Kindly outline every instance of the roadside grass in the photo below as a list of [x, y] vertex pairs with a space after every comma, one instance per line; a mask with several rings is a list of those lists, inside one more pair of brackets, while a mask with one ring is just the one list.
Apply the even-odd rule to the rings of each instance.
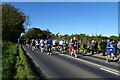
[[2, 53], [2, 78], [4, 79], [8, 78], [6, 79], [11, 78], [13, 78], [16, 72], [15, 67], [16, 62], [17, 58], [16, 59], [17, 53], [17, 44], [16, 43], [8, 42], [3, 42]]
[[19, 45], [19, 57], [17, 57], [17, 61], [16, 65], [17, 73], [15, 77], [15, 78], [19, 79], [23, 78], [27, 79], [25, 78], [29, 79], [31, 78], [32, 79], [37, 79], [35, 75], [30, 68], [29, 63], [28, 65], [27, 60], [21, 47], [21, 45]]
[[[32, 79], [36, 80], [36, 76], [32, 71], [28, 63], [27, 64], [26, 56], [25, 56], [23, 51], [20, 44], [19, 46], [17, 43], [9, 42], [3, 42], [2, 53], [2, 78], [3, 80], [6, 79], [4, 80], [9, 79], [15, 79], [19, 80], [24, 78], [25, 79]], [[1, 74], [0, 76], [1, 78]]]

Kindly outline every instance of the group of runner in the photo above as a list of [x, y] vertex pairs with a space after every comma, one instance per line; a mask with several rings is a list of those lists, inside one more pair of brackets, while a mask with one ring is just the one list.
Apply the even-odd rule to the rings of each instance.
[[32, 46], [32, 50], [35, 50], [36, 49], [38, 53], [39, 49], [41, 52], [44, 52], [47, 47], [48, 56], [50, 54], [51, 56], [52, 52], [51, 53], [52, 45], [52, 39], [45, 39], [47, 40], [41, 39], [27, 39], [29, 40], [25, 40], [27, 41], [25, 42], [27, 47], [29, 47], [31, 45]]
[[68, 52], [71, 54], [69, 55], [73, 55], [74, 53], [75, 57], [77, 57], [77, 53], [76, 55], [77, 51], [79, 52], [81, 44], [81, 40], [79, 41], [78, 42], [74, 36], [70, 41], [70, 42], [67, 40], [59, 40], [45, 39], [46, 40], [42, 39], [28, 39], [24, 42], [28, 48], [31, 44], [32, 48], [32, 50], [35, 50], [36, 49], [38, 53], [38, 49], [39, 50], [42, 52], [46, 51], [44, 50], [47, 49], [48, 54], [52, 55], [50, 54], [52, 54], [52, 50], [55, 50], [63, 52], [61, 53]]
[[[65, 53], [69, 53], [69, 55], [73, 56], [74, 54], [74, 57], [77, 57], [77, 53], [81, 52], [80, 51], [81, 44], [82, 46], [83, 44], [83, 48], [88, 50], [88, 52], [92, 51], [92, 56], [95, 52], [98, 53], [98, 42], [93, 40], [88, 42], [88, 44], [86, 45], [81, 43], [83, 42], [80, 40], [76, 40], [76, 38], [74, 37], [69, 40], [71, 41], [65, 40], [53, 40], [49, 38], [50, 39], [44, 39], [46, 40], [42, 39], [29, 39], [25, 41], [27, 42], [25, 42], [28, 47], [31, 45], [32, 46], [32, 50], [36, 50], [35, 49], [37, 50], [37, 53], [39, 49], [42, 53], [43, 52], [47, 49], [47, 51], [48, 53], [46, 54], [50, 55], [52, 54], [52, 50], [55, 50], [63, 52], [61, 53], [67, 52]], [[113, 40], [113, 39], [109, 39], [106, 41], [107, 40], [102, 40], [100, 44], [100, 47], [102, 51], [104, 57], [105, 55], [105, 51], [107, 54], [106, 62], [110, 62], [108, 61], [112, 58], [113, 59], [116, 57], [118, 57], [117, 54], [116, 55], [118, 48], [119, 50], [119, 54], [120, 52], [120, 48], [117, 47], [117, 45], [116, 41]]]

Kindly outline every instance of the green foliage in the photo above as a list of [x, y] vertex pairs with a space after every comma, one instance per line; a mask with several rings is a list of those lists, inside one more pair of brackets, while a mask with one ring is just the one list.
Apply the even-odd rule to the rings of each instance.
[[[16, 70], [15, 71], [15, 66], [17, 58], [16, 59], [17, 53], [17, 44], [9, 42], [5, 42], [3, 43], [2, 54], [2, 69], [3, 67], [2, 72], [2, 78], [13, 78], [15, 74]], [[12, 73], [12, 74], [11, 75], [11, 73]]]
[[29, 78], [33, 79], [36, 79], [35, 75], [33, 73], [30, 68], [30, 67], [27, 62], [26, 58], [22, 49], [21, 50], [21, 46], [19, 46], [19, 58], [18, 56], [16, 65], [17, 73], [15, 77], [16, 78], [19, 80], [20, 78], [20, 80], [24, 78], [27, 79], [31, 79]]
[[114, 40], [118, 40], [118, 37], [113, 35], [109, 37]]
[[40, 37], [41, 38], [42, 37], [41, 33], [42, 35], [42, 30], [38, 28], [31, 28], [33, 29], [29, 29], [25, 35], [25, 37], [30, 38], [36, 38]]
[[21, 46], [18, 46], [18, 44], [11, 42], [3, 42], [2, 55], [2, 79], [4, 80], [4, 79], [6, 80], [10, 78], [14, 80], [15, 78], [19, 79], [23, 78], [30, 79], [28, 78], [36, 79], [36, 78], [35, 74], [31, 71], [31, 69], [27, 62], [26, 58], [21, 48]]
[[21, 33], [24, 32], [24, 25], [22, 24], [26, 24], [27, 25], [28, 24], [27, 20], [28, 22], [28, 17], [24, 15], [25, 14], [18, 9], [9, 4], [2, 4], [2, 38], [5, 40], [12, 40], [10, 41], [14, 40], [18, 40], [16, 39], [19, 38]]
[[45, 39], [52, 35], [52, 34], [48, 29], [46, 30], [42, 30], [38, 28], [32, 28], [28, 30], [25, 34], [24, 36], [23, 34], [24, 37], [29, 38], [41, 38]]

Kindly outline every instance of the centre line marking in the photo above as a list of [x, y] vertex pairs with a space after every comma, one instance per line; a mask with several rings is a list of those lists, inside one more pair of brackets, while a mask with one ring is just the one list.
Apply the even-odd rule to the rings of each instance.
[[101, 65], [97, 64], [87, 61], [83, 60], [79, 58], [75, 58], [71, 56], [63, 54], [59, 54], [59, 55], [69, 57], [73, 59], [74, 59], [84, 62], [94, 65], [100, 67], [100, 69], [105, 70], [108, 72], [118, 75], [119, 75], [117, 70], [112, 69]]

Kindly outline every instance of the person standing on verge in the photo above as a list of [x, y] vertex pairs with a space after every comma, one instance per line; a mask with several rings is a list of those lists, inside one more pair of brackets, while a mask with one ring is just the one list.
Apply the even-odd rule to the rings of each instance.
[[96, 55], [98, 52], [98, 43], [99, 42], [95, 41], [95, 49]]
[[92, 48], [92, 55], [94, 55], [95, 47], [95, 43], [93, 39], [91, 44]]
[[117, 57], [117, 45], [116, 41], [113, 40], [112, 43], [113, 47], [113, 51], [112, 58], [115, 59], [113, 58]]
[[106, 40], [102, 40], [101, 44], [100, 44], [102, 52], [102, 56], [105, 56], [106, 48], [107, 44]]

